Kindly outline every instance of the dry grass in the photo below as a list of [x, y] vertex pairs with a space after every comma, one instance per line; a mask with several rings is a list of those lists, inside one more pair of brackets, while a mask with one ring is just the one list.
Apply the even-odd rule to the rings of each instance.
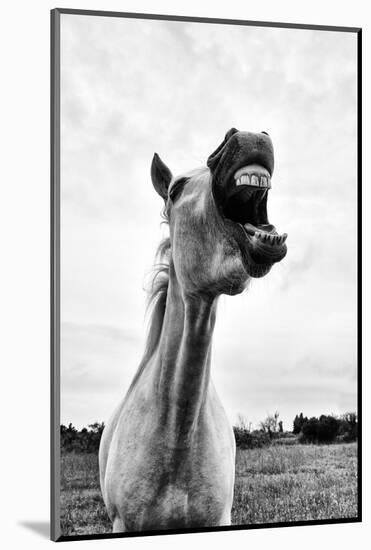
[[[232, 514], [232, 522], [237, 525], [263, 523], [357, 517], [357, 444], [317, 446], [311, 445], [284, 445], [258, 449], [237, 451], [235, 493]], [[63, 535], [82, 534], [107, 533], [111, 532], [111, 525], [100, 494], [97, 456], [89, 454], [68, 454], [62, 457], [61, 502], [61, 527]]]
[[98, 457], [94, 454], [74, 454], [70, 454], [62, 455], [61, 464], [61, 530], [63, 535], [75, 535], [105, 533], [110, 533], [113, 529], [105, 509], [101, 494], [99, 480]]
[[335, 445], [281, 446], [237, 452], [235, 493], [232, 514], [233, 524], [249, 524], [357, 517], [357, 451], [356, 444]]

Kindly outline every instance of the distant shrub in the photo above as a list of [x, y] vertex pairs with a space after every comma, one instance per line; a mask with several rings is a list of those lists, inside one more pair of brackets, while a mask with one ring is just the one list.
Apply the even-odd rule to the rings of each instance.
[[300, 415], [296, 415], [294, 420], [293, 423], [293, 434], [297, 435], [302, 432], [302, 428], [305, 423], [308, 422], [308, 418], [303, 416], [303, 414], [301, 411]]
[[358, 433], [358, 425], [356, 413], [350, 412], [338, 417], [331, 415], [321, 415], [319, 418], [315, 417], [308, 418], [303, 416], [303, 413], [296, 415], [293, 424], [293, 433], [299, 436], [300, 443], [320, 443], [347, 442], [356, 441]]
[[89, 425], [89, 429], [83, 428], [79, 431], [70, 423], [67, 427], [63, 425], [60, 426], [61, 449], [65, 452], [86, 453], [98, 453], [100, 441], [104, 427], [104, 423], [97, 423]]
[[270, 445], [271, 439], [269, 433], [261, 431], [255, 430], [251, 432], [235, 426], [233, 429], [236, 441], [236, 446], [239, 448], [244, 449], [261, 448]]
[[330, 443], [336, 440], [337, 433], [338, 435], [339, 424], [338, 420], [332, 416], [321, 415], [320, 418], [313, 417], [303, 424], [301, 432], [300, 441], [306, 443]]
[[355, 412], [349, 412], [342, 415], [339, 420], [339, 424], [338, 435], [340, 440], [347, 442], [349, 442], [357, 440], [358, 434], [358, 425], [357, 416]]
[[260, 427], [261, 431], [268, 433], [271, 439], [276, 436], [279, 432], [283, 432], [283, 422], [278, 420], [279, 418], [279, 412], [275, 411], [273, 414], [269, 414], [264, 420], [260, 422]]

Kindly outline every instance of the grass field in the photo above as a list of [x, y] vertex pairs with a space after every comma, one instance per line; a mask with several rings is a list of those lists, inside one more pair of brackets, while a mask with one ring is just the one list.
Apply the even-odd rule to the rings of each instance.
[[[305, 445], [275, 446], [258, 449], [237, 451], [235, 492], [232, 513], [232, 521], [234, 525], [339, 518], [351, 518], [357, 516], [357, 444], [353, 443], [332, 445]], [[61, 460], [61, 527], [63, 535], [75, 535], [105, 533], [111, 532], [111, 524], [105, 510], [99, 487], [98, 464], [97, 456], [92, 454], [64, 454]]]

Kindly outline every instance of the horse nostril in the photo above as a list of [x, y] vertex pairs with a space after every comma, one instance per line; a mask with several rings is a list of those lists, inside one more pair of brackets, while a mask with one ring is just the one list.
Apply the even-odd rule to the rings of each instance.
[[261, 133], [269, 136], [268, 132], [265, 131], [261, 131]]

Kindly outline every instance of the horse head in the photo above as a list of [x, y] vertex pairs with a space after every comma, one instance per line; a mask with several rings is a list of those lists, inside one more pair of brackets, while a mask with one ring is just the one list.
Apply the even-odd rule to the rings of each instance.
[[165, 212], [170, 225], [171, 263], [183, 291], [187, 294], [216, 296], [223, 293], [233, 295], [243, 291], [251, 277], [262, 277], [269, 272], [274, 263], [281, 261], [287, 253], [286, 234], [280, 235], [268, 219], [267, 204], [274, 164], [274, 157], [272, 141], [266, 132], [256, 133], [239, 131], [232, 127], [218, 147], [208, 158], [206, 167], [194, 170], [175, 177], [156, 153], [153, 159], [151, 169], [152, 183], [165, 202]]

